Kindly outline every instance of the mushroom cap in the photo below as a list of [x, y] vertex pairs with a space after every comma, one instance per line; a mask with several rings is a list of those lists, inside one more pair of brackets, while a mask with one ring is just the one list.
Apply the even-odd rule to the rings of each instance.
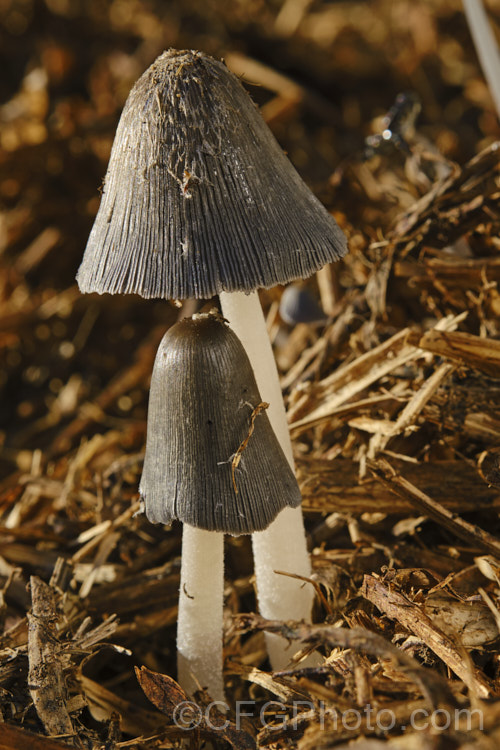
[[209, 314], [183, 319], [168, 330], [158, 349], [152, 376], [149, 404], [146, 450], [140, 490], [146, 515], [151, 522], [169, 523], [175, 518], [194, 527], [237, 535], [261, 530], [267, 527], [285, 506], [297, 507], [302, 500], [296, 479], [273, 431], [261, 400], [250, 363], [240, 341], [220, 316]]
[[327, 318], [326, 314], [321, 307], [316, 299], [309, 290], [296, 284], [292, 284], [284, 289], [280, 300], [279, 311], [282, 320], [289, 325], [295, 325], [299, 323], [316, 323], [325, 322]]
[[208, 298], [222, 291], [249, 291], [307, 277], [327, 263], [338, 259], [346, 253], [346, 239], [334, 220], [307, 187], [288, 160], [241, 83], [224, 64], [200, 52], [168, 50], [158, 57], [134, 85], [124, 107], [115, 137], [99, 209], [77, 277], [81, 292], [136, 293], [148, 298], [159, 297], [170, 299]]

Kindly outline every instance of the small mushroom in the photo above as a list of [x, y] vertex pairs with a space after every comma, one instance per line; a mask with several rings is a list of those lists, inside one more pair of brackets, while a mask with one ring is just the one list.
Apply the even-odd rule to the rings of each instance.
[[297, 284], [292, 284], [284, 289], [280, 300], [279, 311], [282, 320], [289, 325], [294, 326], [300, 323], [319, 324], [324, 324], [327, 320], [327, 316], [316, 299], [308, 289]]
[[271, 427], [266, 412], [267, 404], [262, 402], [248, 358], [239, 340], [219, 315], [202, 314], [177, 322], [165, 335], [158, 350], [152, 376], [148, 414], [147, 444], [140, 489], [147, 518], [153, 522], [170, 523], [174, 518], [184, 522], [177, 635], [178, 679], [191, 695], [199, 683], [206, 688], [213, 699], [224, 700], [222, 664], [223, 582], [223, 534], [247, 534], [266, 528], [285, 506], [297, 507], [302, 500], [295, 477]]
[[[310, 276], [328, 262], [337, 260], [346, 253], [346, 239], [334, 220], [297, 174], [236, 76], [220, 62], [200, 52], [170, 50], [162, 54], [138, 80], [127, 99], [115, 137], [100, 206], [77, 277], [81, 292], [137, 293], [145, 297], [206, 298], [218, 293], [223, 314], [247, 351], [262, 398], [269, 402], [268, 417], [293, 471], [291, 444], [276, 366], [256, 290]], [[252, 535], [260, 612], [268, 618], [309, 618], [314, 591], [295, 578], [277, 575], [274, 571], [286, 571], [307, 578], [311, 571], [300, 508], [285, 508], [267, 529]], [[272, 666], [277, 670], [288, 663], [287, 642], [275, 634], [266, 636]], [[289, 606], [277, 605], [284, 589]]]
[[285, 506], [300, 506], [301, 497], [297, 482], [272, 429], [266, 411], [268, 404], [261, 399], [249, 360], [239, 340], [219, 315], [201, 314], [182, 320], [169, 329], [163, 338], [157, 353], [153, 370], [149, 401], [146, 451], [140, 489], [146, 515], [151, 522], [167, 524], [176, 519], [197, 528], [237, 535], [264, 530]]

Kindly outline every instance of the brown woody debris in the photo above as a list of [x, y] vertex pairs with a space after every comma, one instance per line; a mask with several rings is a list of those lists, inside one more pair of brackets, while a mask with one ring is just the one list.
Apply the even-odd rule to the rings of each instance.
[[[490, 750], [500, 745], [500, 156], [498, 122], [459, 1], [426, 2], [291, 0], [276, 3], [116, 0], [109, 4], [25, 1], [2, 4], [0, 39], [5, 61], [0, 82], [0, 750], [49, 750], [79, 746], [94, 750], [257, 746], [277, 750], [317, 750], [335, 747], [362, 750]], [[280, 318], [281, 287], [262, 292], [288, 413], [313, 569], [310, 582], [316, 594], [314, 624], [265, 621], [257, 615], [250, 539], [226, 540], [224, 640], [227, 733], [223, 734], [204, 721], [197, 730], [177, 727], [172, 714], [184, 695], [176, 683], [176, 625], [182, 529], [154, 526], [136, 514], [145, 442], [149, 381], [160, 338], [179, 317], [198, 311], [193, 300], [180, 309], [171, 302], [79, 294], [74, 279], [100, 201], [99, 193], [121, 108], [135, 80], [167, 46], [201, 50], [220, 59], [241, 77], [291, 161], [349, 238], [349, 255], [303, 283], [326, 314], [318, 325], [286, 325]], [[266, 629], [290, 638], [290, 666], [280, 674], [270, 672], [263, 639]], [[485, 3], [493, 28], [499, 26], [498, 3]], [[315, 666], [304, 666], [307, 653], [314, 652]], [[243, 709], [251, 714], [238, 723], [237, 705]], [[404, 90], [412, 111], [400, 109]], [[195, 702], [205, 714], [207, 703], [201, 694]]]
[[62, 661], [62, 650], [57, 637], [57, 626], [58, 620], [55, 603], [55, 592], [39, 578], [32, 576], [30, 581], [32, 602], [32, 610], [28, 617], [28, 655], [29, 663], [28, 684], [36, 711], [49, 735], [70, 738], [74, 736], [74, 728], [67, 707], [67, 696]]

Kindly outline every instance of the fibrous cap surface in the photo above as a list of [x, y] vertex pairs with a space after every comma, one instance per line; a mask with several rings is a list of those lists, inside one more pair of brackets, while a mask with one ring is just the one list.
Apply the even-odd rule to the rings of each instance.
[[170, 50], [162, 54], [135, 84], [126, 102], [115, 137], [99, 209], [77, 277], [81, 292], [136, 293], [148, 298], [208, 298], [222, 291], [249, 291], [309, 276], [326, 263], [340, 258], [346, 252], [346, 240], [334, 220], [301, 179], [271, 133], [239, 80], [224, 64], [200, 52]]
[[239, 340], [222, 319], [208, 314], [180, 321], [166, 333], [158, 350], [152, 377], [149, 406], [146, 452], [140, 490], [149, 521], [167, 523], [177, 519], [195, 527], [235, 534], [249, 533], [266, 528], [285, 506], [297, 507], [302, 502], [298, 485], [270, 424], [260, 397], [248, 358]]

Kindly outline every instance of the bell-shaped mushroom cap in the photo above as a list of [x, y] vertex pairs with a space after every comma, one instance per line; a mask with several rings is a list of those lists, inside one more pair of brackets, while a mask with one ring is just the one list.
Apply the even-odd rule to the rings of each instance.
[[346, 239], [334, 220], [297, 174], [239, 81], [224, 64], [200, 52], [170, 50], [162, 54], [141, 77], [130, 92], [117, 129], [100, 206], [77, 277], [81, 292], [136, 293], [148, 298], [208, 298], [222, 291], [250, 291], [309, 276], [325, 264], [346, 254]]
[[182, 320], [168, 330], [158, 349], [152, 376], [149, 405], [146, 452], [140, 490], [149, 521], [165, 523], [178, 519], [194, 527], [237, 535], [265, 529], [285, 506], [299, 506], [301, 498], [297, 482], [268, 420], [248, 358], [239, 340], [220, 316], [209, 314]]

